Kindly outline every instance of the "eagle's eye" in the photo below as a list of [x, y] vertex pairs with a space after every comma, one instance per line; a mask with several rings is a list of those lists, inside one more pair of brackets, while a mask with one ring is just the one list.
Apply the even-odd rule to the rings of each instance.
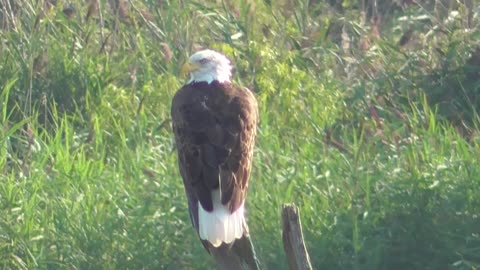
[[198, 62], [203, 65], [204, 64], [205, 64], [210, 61], [206, 58], [203, 58], [198, 61]]

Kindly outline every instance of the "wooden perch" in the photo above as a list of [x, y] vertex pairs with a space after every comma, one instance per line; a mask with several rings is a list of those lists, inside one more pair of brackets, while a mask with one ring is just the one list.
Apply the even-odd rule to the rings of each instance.
[[[284, 249], [286, 253], [290, 270], [312, 270], [308, 253], [305, 246], [299, 214], [299, 209], [293, 204], [284, 204], [282, 212], [283, 234], [283, 241]], [[260, 268], [250, 237], [245, 221], [243, 225], [246, 233], [241, 239], [237, 239], [232, 246], [224, 244], [218, 248], [209, 247], [210, 252], [215, 260], [219, 270], [259, 270]]]
[[312, 268], [309, 256], [305, 246], [304, 241], [298, 207], [293, 204], [285, 204], [282, 211], [283, 231], [283, 241], [284, 249], [287, 255], [290, 270], [311, 270]]
[[254, 248], [251, 242], [246, 222], [244, 220], [243, 227], [245, 232], [244, 235], [241, 239], [237, 239], [234, 243], [233, 246], [225, 245], [224, 244], [218, 248], [209, 248], [210, 251], [216, 262], [218, 269], [225, 270], [259, 270], [259, 264], [255, 254]]

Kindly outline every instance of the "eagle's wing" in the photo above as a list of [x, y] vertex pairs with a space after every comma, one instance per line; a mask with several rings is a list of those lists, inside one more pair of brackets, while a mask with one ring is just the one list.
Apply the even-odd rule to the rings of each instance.
[[[245, 199], [251, 167], [257, 120], [257, 103], [252, 93], [247, 89], [236, 88], [230, 84], [205, 84], [197, 83], [193, 85], [187, 85], [177, 92], [172, 102], [172, 122], [178, 150], [180, 169], [189, 199], [190, 207], [198, 201], [206, 211], [213, 211], [212, 192], [220, 187], [221, 203], [227, 206], [232, 213], [241, 206]], [[197, 213], [193, 213], [196, 224], [198, 218]]]

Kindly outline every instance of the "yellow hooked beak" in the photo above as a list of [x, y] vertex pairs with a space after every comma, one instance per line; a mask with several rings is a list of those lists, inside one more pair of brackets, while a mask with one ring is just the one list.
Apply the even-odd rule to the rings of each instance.
[[195, 71], [199, 69], [201, 67], [197, 64], [193, 63], [189, 61], [183, 65], [181, 72], [181, 75], [184, 77], [188, 74]]

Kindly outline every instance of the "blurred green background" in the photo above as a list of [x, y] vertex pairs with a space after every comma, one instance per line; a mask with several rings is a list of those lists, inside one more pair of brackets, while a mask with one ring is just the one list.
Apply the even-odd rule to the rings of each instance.
[[285, 0], [195, 1], [111, 0], [65, 1], [1, 0], [0, 5], [0, 237], [0, 269], [210, 269], [214, 265], [191, 226], [176, 157], [170, 121], [170, 101], [186, 80], [178, 75], [180, 66], [192, 52], [207, 47], [223, 52], [236, 63], [236, 83], [250, 88], [258, 98], [261, 118], [247, 205], [248, 222], [258, 257], [264, 269], [288, 269], [281, 241], [281, 205], [293, 202], [299, 206], [307, 245], [314, 269], [480, 269], [480, 133], [478, 112], [480, 108], [480, 8], [477, 0], [400, 0], [392, 1], [360, 0]]

